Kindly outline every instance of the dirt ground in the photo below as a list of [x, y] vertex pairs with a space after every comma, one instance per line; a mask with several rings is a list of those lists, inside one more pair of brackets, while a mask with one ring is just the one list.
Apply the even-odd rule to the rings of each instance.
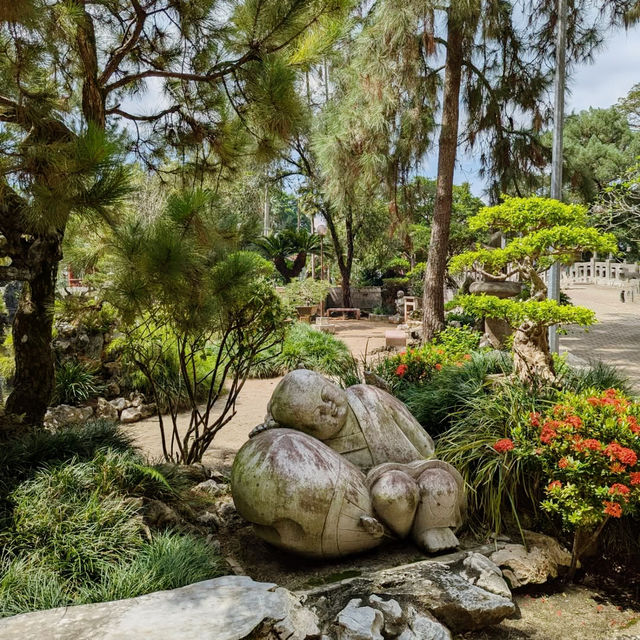
[[[211, 465], [230, 465], [235, 454], [246, 440], [250, 431], [263, 420], [267, 411], [267, 405], [272, 393], [280, 378], [271, 379], [251, 379], [247, 381], [238, 398], [236, 407], [237, 412], [233, 419], [217, 435], [212, 446], [205, 455], [203, 463]], [[360, 359], [373, 350], [385, 346], [384, 331], [394, 327], [388, 323], [376, 323], [367, 321], [343, 320], [333, 320], [337, 327], [336, 336], [345, 342], [355, 357]], [[152, 459], [161, 459], [162, 450], [157, 417], [152, 418], [134, 424], [127, 428], [134, 436], [135, 444]], [[179, 416], [179, 427], [188, 424], [189, 414], [185, 413]]]

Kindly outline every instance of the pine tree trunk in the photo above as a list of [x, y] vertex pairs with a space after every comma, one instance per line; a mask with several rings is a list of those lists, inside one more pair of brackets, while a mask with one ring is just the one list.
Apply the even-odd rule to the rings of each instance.
[[342, 279], [341, 286], [343, 302], [343, 307], [348, 308], [352, 307], [351, 295], [350, 280], [350, 271], [345, 270], [341, 272]]
[[37, 256], [33, 263], [34, 276], [24, 284], [13, 322], [13, 343], [16, 367], [13, 390], [6, 401], [6, 414], [18, 416], [24, 415], [24, 422], [30, 425], [41, 425], [53, 391], [54, 383], [54, 357], [51, 345], [55, 291], [58, 263], [61, 258], [61, 238], [57, 235], [52, 235], [45, 238], [36, 240], [32, 249], [33, 256]]
[[424, 282], [423, 305], [423, 340], [429, 340], [444, 327], [444, 290], [453, 193], [453, 182], [458, 140], [460, 87], [463, 58], [463, 40], [462, 25], [451, 18], [451, 13], [449, 17], [442, 119], [439, 143], [438, 170], [432, 227]]
[[549, 348], [547, 327], [531, 323], [526, 323], [518, 327], [514, 335], [513, 346], [514, 372], [523, 383], [530, 385], [542, 383], [555, 383], [556, 379], [552, 357]]

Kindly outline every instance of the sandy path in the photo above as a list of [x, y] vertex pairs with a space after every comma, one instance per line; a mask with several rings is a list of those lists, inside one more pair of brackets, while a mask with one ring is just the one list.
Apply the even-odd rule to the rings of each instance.
[[[272, 393], [280, 378], [264, 379], [248, 379], [238, 398], [235, 417], [217, 435], [213, 444], [204, 456], [203, 463], [208, 464], [230, 463], [235, 453], [246, 440], [250, 431], [263, 420], [267, 410], [267, 405]], [[334, 320], [337, 327], [336, 336], [345, 342], [354, 356], [360, 360], [368, 352], [384, 345], [384, 331], [392, 327], [387, 323], [375, 323], [367, 321], [343, 320]], [[133, 435], [136, 445], [152, 459], [162, 459], [162, 450], [157, 416], [134, 424], [128, 428]], [[188, 425], [189, 413], [179, 415], [179, 428], [183, 429]]]

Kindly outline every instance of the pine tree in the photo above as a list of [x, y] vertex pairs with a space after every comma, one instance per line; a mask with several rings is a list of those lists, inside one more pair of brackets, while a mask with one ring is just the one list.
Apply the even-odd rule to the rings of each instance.
[[[276, 0], [215, 3], [211, 0], [169, 3], [158, 0], [78, 0], [74, 2], [32, 0], [11, 11], [3, 2], [0, 29], [0, 122], [4, 123], [3, 142], [18, 161], [8, 163], [2, 190], [3, 234], [7, 239], [30, 238], [34, 249], [19, 253], [11, 240], [2, 252], [15, 266], [4, 275], [27, 283], [14, 324], [16, 365], [15, 388], [6, 405], [9, 413], [24, 414], [32, 424], [41, 422], [51, 391], [50, 311], [66, 220], [75, 208], [60, 217], [54, 207], [32, 207], [30, 200], [60, 182], [57, 148], [72, 144], [89, 125], [99, 131], [117, 129], [126, 121], [135, 130], [131, 150], [148, 166], [179, 160], [187, 152], [197, 157], [196, 165], [220, 173], [247, 153], [268, 158], [298, 126], [301, 110], [293, 85], [297, 67], [322, 51], [331, 35], [331, 21], [344, 12], [342, 0]], [[148, 81], [162, 82], [162, 100], [147, 113], [128, 105], [145, 90]], [[25, 198], [34, 216], [23, 215]], [[34, 235], [33, 226], [47, 230], [44, 235]], [[37, 361], [48, 363], [34, 376]], [[39, 157], [46, 147], [47, 160]]]

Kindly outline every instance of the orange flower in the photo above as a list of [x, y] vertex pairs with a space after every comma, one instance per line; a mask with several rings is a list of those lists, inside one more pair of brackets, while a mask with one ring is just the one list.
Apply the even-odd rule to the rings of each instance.
[[435, 369], [439, 371], [440, 370], [442, 369], [442, 364], [438, 363], [436, 364], [435, 365]]
[[464, 356], [464, 360], [470, 361], [472, 358], [471, 354], [465, 354]]
[[618, 462], [614, 462], [610, 467], [610, 471], [614, 473], [623, 473], [626, 471], [626, 467], [620, 463]]
[[547, 487], [547, 491], [551, 491], [558, 488], [558, 489], [562, 487], [562, 482], [558, 480], [555, 480], [550, 483]]
[[615, 502], [607, 501], [603, 501], [604, 508], [604, 513], [611, 516], [616, 518], [620, 518], [622, 514], [622, 507], [619, 503]]
[[558, 463], [558, 467], [562, 469], [567, 468], [569, 465], [570, 467], [570, 461], [565, 457], [564, 457], [560, 459]]
[[514, 449], [514, 444], [512, 440], [508, 438], [504, 438], [497, 441], [493, 446], [494, 450], [500, 453], [506, 453], [506, 452]]
[[570, 425], [577, 429], [581, 427], [583, 423], [580, 417], [575, 415], [572, 415], [565, 418], [565, 421]]
[[408, 366], [405, 364], [401, 364], [397, 367], [395, 372], [397, 376], [402, 377], [406, 374], [408, 370]]
[[639, 485], [640, 485], [640, 472], [631, 472], [630, 475], [630, 484], [634, 486]]
[[539, 426], [540, 424], [540, 417], [541, 417], [540, 413], [536, 412], [531, 412], [530, 415], [530, 424], [535, 427]]
[[626, 485], [619, 483], [614, 483], [609, 490], [609, 495], [620, 495], [625, 496], [630, 493], [630, 489]]

